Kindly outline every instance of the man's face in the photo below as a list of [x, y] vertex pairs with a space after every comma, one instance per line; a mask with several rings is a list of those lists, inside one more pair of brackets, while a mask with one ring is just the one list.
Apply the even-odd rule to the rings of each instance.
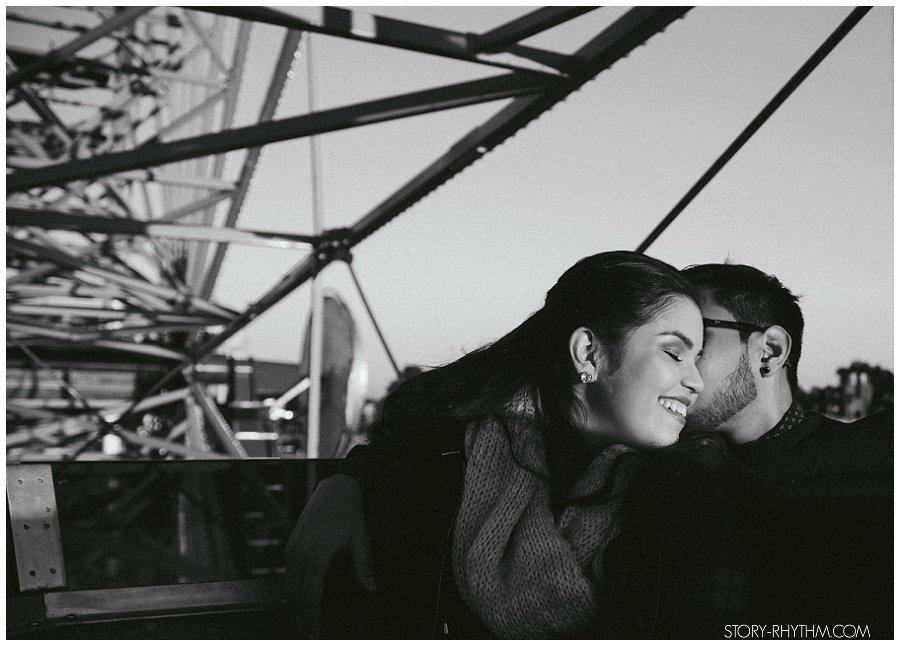
[[[730, 429], [728, 422], [755, 400], [757, 395], [756, 386], [749, 364], [747, 345], [741, 342], [739, 330], [710, 327], [705, 329], [703, 354], [696, 364], [705, 385], [696, 402], [689, 408], [684, 432], [708, 432], [716, 430], [727, 433]], [[701, 308], [703, 318], [734, 321], [736, 317], [708, 297]]]

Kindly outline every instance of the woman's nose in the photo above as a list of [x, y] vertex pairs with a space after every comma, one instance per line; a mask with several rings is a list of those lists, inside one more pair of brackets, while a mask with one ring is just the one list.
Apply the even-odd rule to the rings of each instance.
[[687, 371], [681, 383], [695, 393], [699, 394], [704, 389], [704, 382], [698, 370], [695, 362], [686, 361]]

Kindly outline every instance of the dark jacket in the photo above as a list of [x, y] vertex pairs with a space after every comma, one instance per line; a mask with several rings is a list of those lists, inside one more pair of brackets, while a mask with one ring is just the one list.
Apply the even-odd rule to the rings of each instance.
[[893, 637], [893, 411], [845, 425], [814, 413], [786, 433], [724, 450], [717, 443], [664, 453], [636, 478], [623, 511], [623, 531], [604, 556], [607, 576], [602, 595], [608, 634], [621, 637], [728, 638], [727, 626], [756, 624], [770, 630], [764, 637], [787, 637], [800, 626], [827, 627], [849, 624], [876, 638]]
[[606, 550], [604, 557], [604, 580], [600, 595], [602, 633], [613, 638], [723, 638], [722, 625], [746, 616], [748, 604], [744, 537], [746, 525], [746, 492], [754, 490], [753, 476], [728, 452], [723, 437], [710, 435], [684, 441], [650, 458], [636, 474], [621, 509], [622, 531]]
[[445, 430], [422, 437], [422, 445], [384, 452], [382, 445], [355, 447], [348, 458], [342, 470], [359, 478], [363, 486], [367, 525], [370, 533], [378, 589], [375, 594], [365, 594], [357, 583], [349, 560], [343, 558], [332, 566], [324, 592], [322, 636], [327, 638], [360, 639], [488, 638], [492, 636], [461, 599], [454, 579], [450, 548], [454, 523], [462, 495], [464, 458], [462, 433]]
[[813, 413], [801, 426], [781, 436], [736, 447], [735, 455], [765, 483], [749, 534], [749, 584], [752, 594], [749, 615], [756, 623], [832, 626], [849, 624], [868, 628], [873, 638], [893, 638], [893, 411], [886, 411], [847, 425]]

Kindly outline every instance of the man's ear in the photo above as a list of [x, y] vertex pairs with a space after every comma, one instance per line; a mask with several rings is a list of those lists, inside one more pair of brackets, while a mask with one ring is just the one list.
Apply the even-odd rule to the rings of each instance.
[[599, 375], [600, 365], [602, 358], [602, 347], [598, 337], [593, 331], [586, 327], [579, 327], [571, 334], [569, 342], [569, 349], [571, 361], [576, 374], [586, 373], [591, 376], [591, 381], [596, 381]]
[[763, 377], [772, 376], [781, 368], [785, 368], [791, 351], [792, 341], [788, 332], [782, 326], [774, 325], [764, 331], [760, 340], [762, 347], [762, 353], [760, 363], [760, 372]]

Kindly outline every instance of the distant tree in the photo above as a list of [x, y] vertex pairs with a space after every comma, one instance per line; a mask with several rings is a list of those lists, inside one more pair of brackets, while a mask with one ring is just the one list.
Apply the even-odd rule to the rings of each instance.
[[873, 414], [880, 411], [893, 408], [893, 372], [877, 366], [873, 367], [865, 363], [857, 361], [847, 367], [839, 368], [836, 372], [840, 379], [840, 386], [815, 387], [807, 391], [800, 389], [797, 400], [806, 410], [815, 411], [835, 418], [852, 419]]

